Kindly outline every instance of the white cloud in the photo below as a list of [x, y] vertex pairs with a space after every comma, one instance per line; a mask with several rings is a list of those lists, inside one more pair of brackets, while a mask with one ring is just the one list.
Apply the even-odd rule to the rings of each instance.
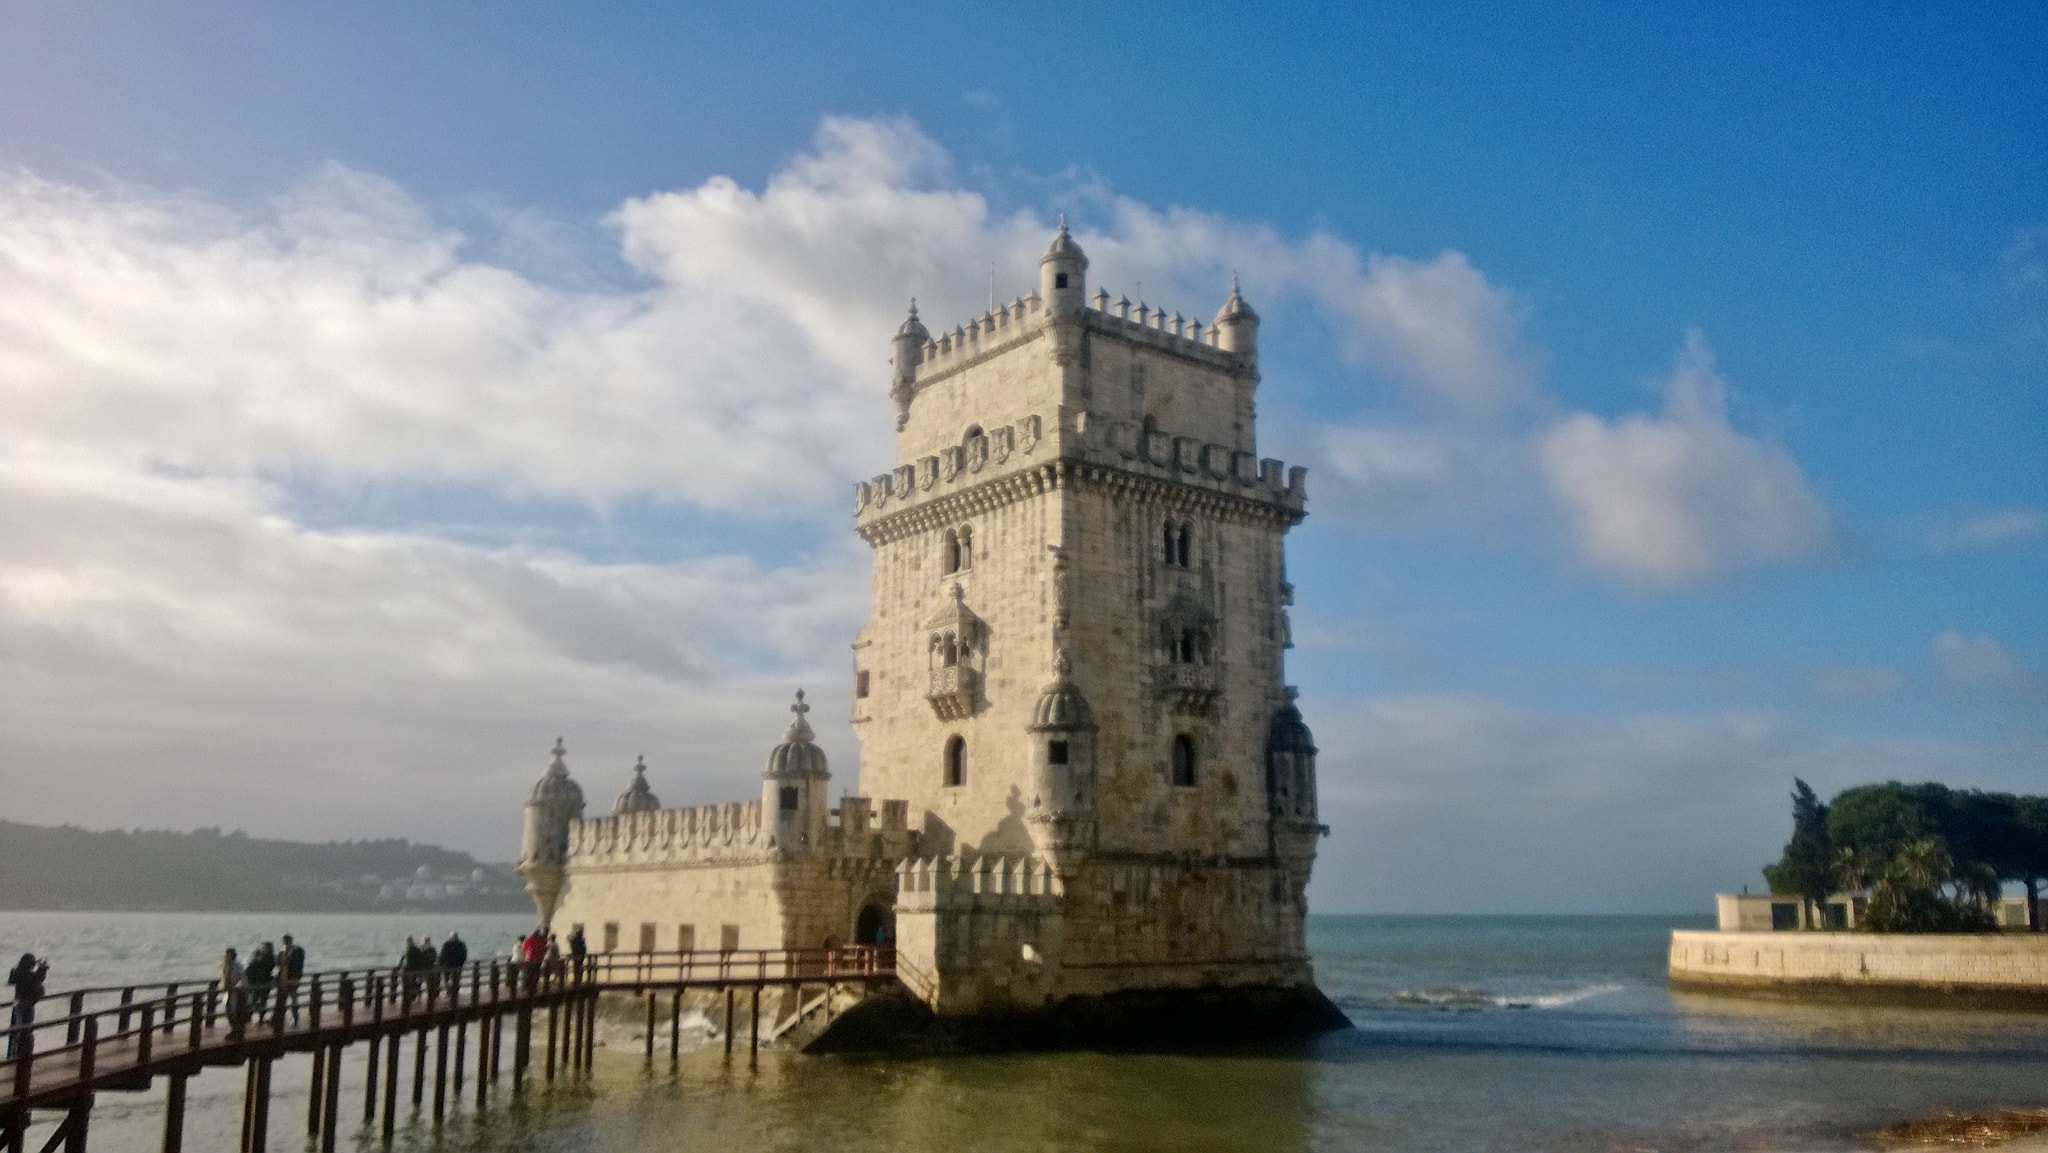
[[2044, 692], [2044, 679], [2022, 660], [1994, 639], [1984, 634], [1967, 635], [1959, 631], [1949, 630], [1936, 635], [1931, 642], [1931, 654], [1937, 670], [1945, 682], [1956, 687], [1992, 687], [2034, 695]]
[[1942, 551], [1987, 548], [2048, 533], [2048, 512], [2030, 508], [2011, 508], [1969, 517], [1939, 530], [1930, 537], [1931, 547]]
[[1583, 412], [1565, 418], [1540, 434], [1538, 448], [1543, 475], [1569, 523], [1584, 562], [1644, 586], [1693, 585], [1745, 567], [1814, 555], [1829, 546], [1829, 515], [1791, 455], [1783, 448], [1737, 432], [1726, 418], [1725, 387], [1702, 337], [1689, 333], [1666, 389], [1662, 416], [1632, 415], [1611, 423]]
[[803, 680], [827, 702], [839, 696], [844, 673], [830, 657], [860, 620], [864, 588], [852, 545], [825, 564], [771, 569], [741, 555], [712, 555], [670, 565], [602, 564], [535, 549], [483, 549], [405, 533], [309, 529], [281, 515], [275, 493], [249, 482], [145, 476], [76, 456], [11, 457], [0, 473], [0, 662], [8, 671], [0, 718], [13, 752], [0, 771], [12, 817], [122, 825], [240, 823], [309, 837], [399, 831], [504, 854], [510, 813], [557, 731], [569, 736], [595, 801], [606, 801], [635, 753], [645, 752], [673, 799], [751, 789], [790, 689]]

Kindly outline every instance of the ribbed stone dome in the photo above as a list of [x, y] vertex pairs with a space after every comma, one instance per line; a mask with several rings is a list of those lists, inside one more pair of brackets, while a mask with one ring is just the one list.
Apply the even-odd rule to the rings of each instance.
[[784, 741], [769, 753], [765, 775], [770, 778], [829, 777], [826, 755], [814, 742], [814, 732], [804, 716], [812, 708], [805, 702], [802, 690], [798, 690], [791, 711], [795, 714], [786, 732]]
[[1056, 652], [1054, 665], [1055, 679], [1042, 693], [1036, 704], [1032, 730], [1078, 730], [1095, 728], [1092, 710], [1082, 693], [1070, 678], [1070, 664], [1063, 650]]
[[1238, 319], [1258, 320], [1257, 315], [1242, 297], [1236, 280], [1233, 276], [1231, 291], [1224, 305], [1215, 318], [1217, 322]]
[[920, 320], [914, 299], [911, 303], [908, 317], [896, 334], [900, 337], [913, 337], [921, 342], [929, 339], [929, 332]]
[[616, 800], [612, 815], [623, 815], [628, 813], [658, 810], [660, 806], [658, 799], [651, 791], [645, 776], [646, 768], [643, 756], [636, 763], [633, 782]]
[[1084, 267], [1088, 260], [1078, 243], [1074, 241], [1062, 216], [1057, 233], [1040, 263], [1056, 259], [1065, 259], [1080, 262]]
[[565, 758], [567, 749], [559, 736], [552, 751], [552, 763], [530, 792], [529, 804], [560, 805], [581, 812], [584, 802], [582, 790], [570, 777]]
[[1291, 689], [1289, 700], [1274, 716], [1270, 724], [1267, 746], [1267, 753], [1289, 753], [1314, 756], [1317, 752], [1312, 735], [1301, 714], [1294, 704]]

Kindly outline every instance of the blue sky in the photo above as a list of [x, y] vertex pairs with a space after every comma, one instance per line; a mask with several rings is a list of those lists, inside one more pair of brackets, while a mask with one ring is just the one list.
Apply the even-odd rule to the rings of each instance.
[[[744, 795], [795, 680], [836, 710], [866, 581], [843, 493], [886, 456], [885, 340], [907, 295], [959, 320], [987, 291], [1021, 292], [1050, 222], [1067, 212], [1107, 288], [1204, 315], [1236, 270], [1263, 316], [1262, 447], [1311, 468], [1311, 516], [1291, 543], [1298, 645], [1289, 670], [1324, 750], [1327, 847], [1312, 897], [1333, 910], [1700, 910], [1776, 852], [1793, 774], [1825, 792], [1888, 775], [2042, 791], [2048, 768], [2048, 17], [2036, 6], [1468, 6], [1383, 10], [751, 7], [739, 15], [676, 5], [12, 4], [0, 10], [0, 451], [0, 716], [19, 755], [0, 769], [13, 817], [94, 825], [233, 825], [293, 837], [403, 834], [506, 856], [517, 797], [559, 729], [593, 798], [606, 800], [641, 752], [670, 803]], [[854, 749], [845, 725], [820, 727], [845, 780]]]

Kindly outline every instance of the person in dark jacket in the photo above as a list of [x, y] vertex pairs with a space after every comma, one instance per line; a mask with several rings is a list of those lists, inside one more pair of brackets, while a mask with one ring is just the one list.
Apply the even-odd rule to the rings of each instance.
[[[438, 960], [440, 968], [444, 970], [459, 970], [468, 962], [468, 953], [466, 943], [460, 938], [459, 933], [451, 933], [441, 947]], [[461, 975], [457, 972], [450, 976], [450, 980], [459, 982]]]
[[22, 1042], [22, 1031], [33, 1024], [35, 1017], [35, 1005], [45, 994], [48, 965], [47, 960], [40, 960], [31, 952], [25, 952], [7, 977], [8, 983], [14, 987], [14, 1005], [11, 1013], [7, 1052], [10, 1059], [16, 1056]]
[[305, 950], [294, 942], [292, 935], [286, 934], [281, 938], [283, 947], [277, 956], [278, 1011], [283, 1013], [288, 1003], [292, 1022], [298, 1024], [300, 1013], [298, 988], [304, 973], [306, 958]]
[[277, 963], [276, 951], [273, 942], [264, 942], [253, 951], [245, 965], [245, 970], [254, 1019], [258, 1024], [264, 1020], [274, 982]]

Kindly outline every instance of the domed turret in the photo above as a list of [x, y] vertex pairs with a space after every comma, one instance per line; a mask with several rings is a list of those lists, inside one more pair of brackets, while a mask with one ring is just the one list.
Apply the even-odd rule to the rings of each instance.
[[1218, 348], [1237, 354], [1247, 362], [1256, 363], [1256, 337], [1259, 320], [1257, 315], [1242, 297], [1237, 280], [1233, 277], [1230, 295], [1214, 319]]
[[1031, 730], [1035, 732], [1056, 731], [1072, 731], [1095, 728], [1091, 707], [1071, 678], [1071, 665], [1063, 649], [1056, 651], [1054, 664], [1055, 680], [1043, 690], [1036, 704]]
[[552, 750], [552, 762], [530, 792], [525, 811], [521, 856], [517, 866], [543, 923], [550, 922], [564, 883], [570, 824], [582, 816], [585, 802], [581, 788], [570, 778], [564, 742], [558, 737]]
[[636, 762], [633, 780], [629, 786], [616, 800], [611, 814], [617, 816], [638, 812], [659, 810], [660, 806], [658, 799], [651, 791], [646, 778], [646, 768], [643, 755]]
[[1276, 827], [1306, 827], [1312, 839], [1319, 830], [1315, 818], [1315, 739], [1294, 705], [1294, 690], [1287, 688], [1286, 699], [1266, 729], [1266, 804]]
[[805, 717], [810, 709], [800, 688], [790, 709], [794, 715], [781, 742], [770, 752], [764, 773], [763, 810], [771, 819], [775, 844], [786, 853], [805, 851], [818, 846], [824, 835], [828, 799], [825, 792], [830, 778], [825, 751], [814, 743], [814, 732]]
[[1085, 275], [1089, 259], [1072, 237], [1062, 216], [1058, 231], [1041, 261], [1041, 292], [1049, 315], [1057, 317], [1071, 314], [1085, 307]]
[[1034, 736], [1034, 791], [1027, 818], [1034, 844], [1061, 877], [1071, 875], [1094, 839], [1093, 744], [1097, 728], [1089, 702], [1071, 678], [1071, 665], [1063, 648], [1054, 653], [1054, 680], [1040, 693], [1029, 730]]
[[910, 304], [909, 315], [892, 340], [893, 356], [893, 373], [890, 394], [898, 409], [898, 424], [899, 432], [907, 421], [909, 403], [914, 396], [916, 369], [922, 359], [924, 346], [930, 341], [929, 333], [919, 318], [914, 298]]

